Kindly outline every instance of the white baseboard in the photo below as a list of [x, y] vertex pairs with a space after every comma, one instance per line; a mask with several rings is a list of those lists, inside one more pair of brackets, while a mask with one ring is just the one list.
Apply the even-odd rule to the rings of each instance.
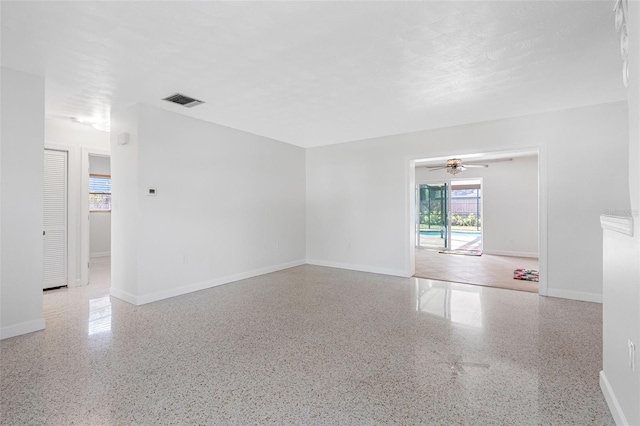
[[306, 263], [312, 265], [336, 268], [350, 270], [373, 273], [385, 275], [404, 277], [408, 277], [406, 271], [402, 270], [397, 270], [360, 265], [342, 263], [330, 261], [317, 260], [313, 259], [307, 259]]
[[499, 250], [483, 250], [483, 254], [495, 255], [515, 257], [537, 258], [539, 257], [538, 253], [532, 252], [505, 251]]
[[254, 277], [306, 264], [304, 260], [298, 260], [286, 263], [253, 270], [211, 280], [190, 284], [175, 288], [148, 294], [136, 296], [112, 288], [110, 293], [113, 296], [135, 305], [141, 305], [206, 289]]
[[120, 290], [111, 286], [110, 289], [110, 295], [114, 297], [134, 305], [138, 305], [137, 301], [137, 297], [133, 295], [130, 293]]
[[598, 303], [602, 303], [602, 294], [589, 293], [585, 292], [580, 292], [565, 290], [547, 288], [547, 296], [574, 300], [590, 302]]
[[97, 253], [92, 253], [90, 254], [90, 258], [108, 257], [111, 256], [111, 252], [99, 252]]
[[601, 390], [604, 396], [610, 411], [615, 421], [616, 425], [629, 425], [617, 399], [605, 375], [604, 371], [600, 371], [599, 378], [599, 382]]
[[45, 322], [44, 318], [35, 320], [29, 321], [5, 327], [0, 328], [0, 340], [17, 336], [45, 329]]

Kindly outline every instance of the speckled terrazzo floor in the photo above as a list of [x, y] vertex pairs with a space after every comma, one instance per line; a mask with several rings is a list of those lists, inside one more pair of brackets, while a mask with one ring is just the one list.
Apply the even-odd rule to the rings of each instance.
[[601, 368], [601, 305], [542, 297], [529, 293], [412, 278], [407, 279], [312, 266], [303, 266], [139, 307], [108, 297], [108, 279], [95, 279], [89, 287], [56, 291], [45, 295], [47, 330], [1, 341], [1, 423], [9, 425], [63, 425], [253, 424], [358, 425], [381, 424], [496, 424], [515, 425], [538, 424], [614, 424], [598, 386], [598, 373]]

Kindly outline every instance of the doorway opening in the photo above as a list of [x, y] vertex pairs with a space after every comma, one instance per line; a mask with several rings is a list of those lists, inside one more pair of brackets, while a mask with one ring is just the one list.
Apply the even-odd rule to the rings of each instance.
[[89, 195], [88, 199], [89, 207], [89, 270], [88, 280], [91, 285], [95, 276], [94, 269], [99, 269], [99, 275], [104, 275], [105, 271], [109, 269], [111, 252], [111, 176], [110, 157], [105, 155], [89, 154], [89, 183], [88, 187]]
[[538, 258], [544, 226], [542, 189], [538, 149], [518, 152], [500, 152], [471, 156], [475, 162], [486, 166], [464, 170], [463, 179], [458, 175], [436, 167], [443, 162], [442, 158], [415, 161], [415, 200], [411, 205], [414, 230], [411, 247], [414, 263], [414, 277], [519, 290], [544, 294], [546, 288], [543, 276], [546, 265]]

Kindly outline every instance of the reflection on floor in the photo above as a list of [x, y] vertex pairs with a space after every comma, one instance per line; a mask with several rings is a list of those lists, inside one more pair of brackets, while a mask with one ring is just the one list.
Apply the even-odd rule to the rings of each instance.
[[513, 273], [515, 269], [538, 269], [538, 258], [532, 258], [500, 256], [483, 254], [482, 256], [469, 256], [449, 254], [441, 254], [436, 251], [416, 248], [416, 277], [433, 279], [517, 290], [538, 293], [538, 282], [513, 280]]
[[106, 284], [107, 286], [110, 285], [110, 277], [111, 257], [98, 257], [90, 259], [90, 263], [89, 276], [90, 285], [101, 286]]
[[92, 285], [44, 294], [46, 330], [0, 341], [0, 423], [4, 425], [45, 424], [146, 424], [283, 424], [328, 425], [399, 424], [614, 425], [597, 381], [602, 364], [602, 308], [599, 304], [540, 297], [534, 294], [412, 278], [404, 278], [306, 265], [136, 307], [108, 295], [108, 284], [95, 278]]
[[71, 317], [83, 316], [88, 310], [88, 317], [85, 331], [89, 336], [111, 330], [111, 300], [109, 294], [111, 257], [106, 257], [90, 258], [89, 279], [89, 285], [75, 288], [63, 288], [45, 292], [43, 303], [46, 324], [47, 328], [61, 326]]

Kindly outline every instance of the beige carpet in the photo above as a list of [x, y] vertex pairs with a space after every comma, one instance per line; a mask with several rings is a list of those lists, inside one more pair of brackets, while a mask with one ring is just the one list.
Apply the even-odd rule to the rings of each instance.
[[538, 258], [531, 258], [500, 256], [483, 254], [482, 256], [469, 256], [449, 254], [441, 254], [436, 251], [424, 249], [416, 249], [416, 277], [479, 285], [538, 293], [538, 282], [533, 282], [513, 279], [513, 271], [518, 268], [531, 269], [538, 269]]

